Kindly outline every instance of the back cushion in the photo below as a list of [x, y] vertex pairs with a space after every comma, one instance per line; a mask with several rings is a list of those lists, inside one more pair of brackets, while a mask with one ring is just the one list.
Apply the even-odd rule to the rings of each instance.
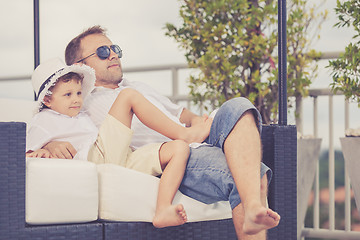
[[4, 98], [0, 98], [0, 121], [5, 122], [12, 121], [29, 123], [35, 111], [35, 108], [37, 104], [35, 101], [29, 100], [14, 99]]

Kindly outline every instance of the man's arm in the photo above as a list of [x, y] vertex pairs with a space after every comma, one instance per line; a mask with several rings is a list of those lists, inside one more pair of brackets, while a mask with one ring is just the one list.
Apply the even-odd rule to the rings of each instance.
[[196, 125], [197, 123], [204, 122], [208, 117], [205, 113], [202, 117], [197, 115], [193, 113], [189, 110], [185, 108], [184, 108], [181, 114], [179, 119], [181, 123], [185, 124], [187, 128], [193, 125]]
[[66, 159], [73, 159], [77, 152], [73, 146], [68, 142], [52, 141], [54, 142], [50, 142], [43, 146], [42, 149], [44, 149], [50, 152], [50, 153], [53, 158]]

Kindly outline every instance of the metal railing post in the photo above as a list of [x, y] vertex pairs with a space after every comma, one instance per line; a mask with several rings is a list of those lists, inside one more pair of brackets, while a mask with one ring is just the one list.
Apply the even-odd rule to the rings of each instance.
[[334, 153], [333, 132], [333, 95], [330, 95], [329, 98], [329, 229], [331, 230], [335, 230], [335, 199], [334, 195], [335, 189], [335, 168]]
[[176, 103], [179, 101], [175, 99], [179, 95], [178, 86], [179, 83], [178, 78], [178, 69], [174, 67], [172, 69], [171, 67], [172, 77], [172, 96], [175, 97], [175, 98], [174, 102]]
[[[40, 63], [40, 35], [39, 30], [40, 32], [39, 21], [39, 0], [34, 0], [33, 4], [34, 20], [34, 70]], [[36, 94], [34, 91], [34, 100], [37, 100]]]
[[279, 69], [278, 73], [279, 77], [278, 81], [279, 103], [279, 125], [287, 125], [287, 41], [286, 37], [287, 32], [286, 27], [287, 21], [287, 17], [286, 0], [278, 0], [278, 33], [279, 31], [278, 38], [278, 54], [279, 58], [278, 69]]
[[[320, 189], [319, 185], [319, 162], [317, 162], [316, 166], [316, 170], [314, 188], [314, 202], [313, 219], [314, 227], [315, 229], [319, 229], [320, 223], [319, 225], [320, 212], [320, 208], [319, 189]], [[315, 138], [319, 137], [318, 136], [318, 96], [314, 97], [314, 111], [313, 115], [314, 119], [314, 130], [313, 128]]]
[[[344, 184], [345, 192], [345, 220], [344, 218], [345, 226], [345, 231], [351, 231], [351, 196], [350, 183], [350, 179], [347, 170], [346, 166], [344, 175], [345, 180]], [[349, 101], [347, 100], [345, 100], [345, 125], [344, 123], [345, 129], [344, 128], [345, 132], [349, 127]], [[346, 164], [345, 161], [344, 164]]]
[[34, 0], [33, 4], [34, 16], [33, 15], [34, 19], [34, 70], [40, 63], [40, 45], [39, 20], [40, 22], [39, 15], [39, 0]]

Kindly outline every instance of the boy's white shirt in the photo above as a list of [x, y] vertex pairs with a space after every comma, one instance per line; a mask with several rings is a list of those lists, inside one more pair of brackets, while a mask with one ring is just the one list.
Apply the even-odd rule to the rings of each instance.
[[[175, 122], [184, 126], [179, 120], [181, 114], [184, 108], [171, 102], [167, 97], [163, 96], [143, 82], [133, 82], [123, 79], [118, 88], [116, 89], [112, 89], [101, 87], [96, 87], [89, 96], [85, 99], [84, 108], [97, 127], [100, 127], [112, 105], [121, 90], [128, 87], [135, 89], [139, 92], [166, 115]], [[170, 139], [147, 127], [134, 115], [131, 128], [134, 131], [131, 146], [136, 149], [149, 143], [164, 142], [172, 141]], [[157, 119], [155, 115], [153, 119]]]
[[97, 128], [86, 113], [82, 111], [75, 117], [71, 117], [59, 113], [50, 109], [45, 109], [34, 115], [29, 125], [30, 126], [27, 133], [26, 144], [26, 151], [30, 150], [34, 151], [39, 149], [50, 141], [63, 141], [70, 142], [77, 151], [77, 153], [73, 158], [76, 159], [87, 160], [87, 157], [90, 146], [95, 142], [98, 134], [98, 130]]

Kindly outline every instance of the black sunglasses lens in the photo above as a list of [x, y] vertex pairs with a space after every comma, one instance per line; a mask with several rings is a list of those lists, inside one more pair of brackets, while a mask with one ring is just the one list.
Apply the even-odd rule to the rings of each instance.
[[[111, 45], [110, 48], [107, 46], [103, 46], [99, 47], [96, 51], [96, 53], [100, 59], [104, 60], [108, 58], [110, 56], [110, 52], [112, 49], [116, 55], [117, 54], [120, 59], [122, 56], [122, 52], [121, 48], [117, 45]], [[111, 50], [110, 49], [111, 47]]]
[[100, 59], [104, 60], [107, 59], [110, 55], [110, 51], [109, 47], [105, 46], [103, 46], [99, 47], [96, 51], [96, 53]]
[[122, 52], [121, 48], [117, 45], [111, 45], [110, 47], [114, 52], [115, 53], [117, 54], [120, 59], [122, 56]]

